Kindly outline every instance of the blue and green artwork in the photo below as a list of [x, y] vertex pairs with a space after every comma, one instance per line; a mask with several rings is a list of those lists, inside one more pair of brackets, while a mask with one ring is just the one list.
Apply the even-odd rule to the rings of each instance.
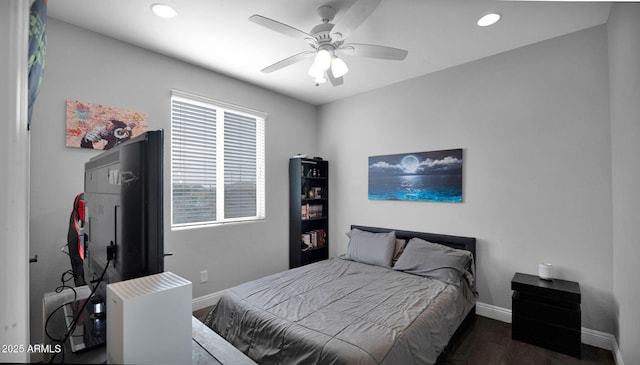
[[462, 168], [463, 162], [462, 149], [447, 150], [378, 156], [369, 157], [368, 178], [368, 199], [373, 200], [392, 200], [442, 202], [462, 202]]

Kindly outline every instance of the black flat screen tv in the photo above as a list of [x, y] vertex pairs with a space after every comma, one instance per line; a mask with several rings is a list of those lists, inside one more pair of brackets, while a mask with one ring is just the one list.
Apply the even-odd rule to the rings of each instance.
[[[98, 286], [96, 293], [97, 297], [105, 300], [106, 284], [164, 272], [163, 209], [163, 150], [164, 134], [163, 130], [147, 132], [102, 153], [85, 163], [84, 197], [85, 201], [85, 232], [87, 236], [85, 265], [86, 281]], [[97, 281], [105, 272], [102, 282]]]

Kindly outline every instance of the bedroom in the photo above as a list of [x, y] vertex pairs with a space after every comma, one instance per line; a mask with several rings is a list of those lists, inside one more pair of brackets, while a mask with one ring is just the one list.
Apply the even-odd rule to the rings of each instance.
[[[61, 268], [67, 268], [67, 258], [57, 252], [64, 240], [71, 201], [82, 188], [82, 166], [92, 153], [64, 148], [62, 138], [64, 99], [75, 98], [150, 111], [153, 128], [168, 128], [168, 91], [175, 87], [269, 111], [267, 134], [267, 219], [259, 223], [184, 231], [167, 231], [167, 249], [175, 254], [166, 260], [167, 268], [198, 284], [201, 270], [209, 270], [208, 283], [194, 285], [193, 299], [205, 301], [209, 294], [287, 268], [287, 189], [287, 159], [297, 152], [319, 155], [332, 162], [332, 256], [346, 251], [345, 233], [350, 224], [367, 224], [477, 237], [480, 261], [478, 268], [480, 300], [489, 316], [508, 318], [511, 294], [509, 282], [515, 271], [535, 273], [537, 262], [552, 261], [562, 278], [580, 281], [583, 293], [583, 325], [598, 340], [616, 339], [625, 363], [635, 363], [640, 356], [633, 346], [640, 338], [632, 307], [640, 295], [626, 278], [637, 276], [638, 248], [635, 244], [638, 194], [626, 186], [639, 180], [632, 156], [637, 155], [637, 125], [626, 121], [637, 109], [624, 101], [637, 99], [638, 88], [627, 87], [623, 80], [638, 76], [625, 60], [638, 54], [624, 35], [629, 8], [637, 18], [637, 5], [615, 5], [606, 24], [558, 37], [318, 107], [52, 19], [48, 25], [49, 46], [46, 75], [36, 106], [31, 139], [30, 256], [37, 252], [42, 261], [30, 267], [31, 325], [32, 342], [39, 343], [38, 308], [42, 294], [56, 286]], [[420, 204], [368, 201], [365, 195], [367, 156], [449, 148], [465, 149], [464, 203], [460, 204]], [[285, 144], [279, 142], [282, 135], [294, 136]]]

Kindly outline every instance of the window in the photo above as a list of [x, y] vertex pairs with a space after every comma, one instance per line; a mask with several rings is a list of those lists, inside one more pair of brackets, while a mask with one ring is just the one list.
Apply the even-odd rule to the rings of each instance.
[[172, 228], [189, 227], [252, 220], [265, 219], [265, 166], [264, 136], [266, 113], [260, 112], [176, 90], [172, 90], [171, 105], [171, 170]]

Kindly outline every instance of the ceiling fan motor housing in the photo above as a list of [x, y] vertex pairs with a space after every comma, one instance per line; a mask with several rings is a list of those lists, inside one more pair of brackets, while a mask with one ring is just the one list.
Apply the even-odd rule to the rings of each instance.
[[[334, 24], [330, 22], [334, 19], [336, 12], [334, 8], [325, 4], [317, 9], [317, 14], [321, 17], [322, 23], [318, 25], [311, 29], [310, 33], [316, 40], [319, 46], [318, 49], [322, 49], [321, 46], [325, 44], [330, 44], [332, 40], [330, 31], [334, 28]], [[336, 49], [333, 46], [332, 49]]]
[[317, 9], [317, 13], [320, 17], [323, 23], [327, 23], [330, 22], [334, 19], [336, 12], [336, 10], [332, 7], [328, 5], [323, 5], [325, 6], [322, 6]]
[[334, 25], [335, 24], [329, 23], [323, 23], [316, 26], [312, 29], [310, 33], [320, 46], [324, 43], [331, 43], [332, 41], [330, 32]]

